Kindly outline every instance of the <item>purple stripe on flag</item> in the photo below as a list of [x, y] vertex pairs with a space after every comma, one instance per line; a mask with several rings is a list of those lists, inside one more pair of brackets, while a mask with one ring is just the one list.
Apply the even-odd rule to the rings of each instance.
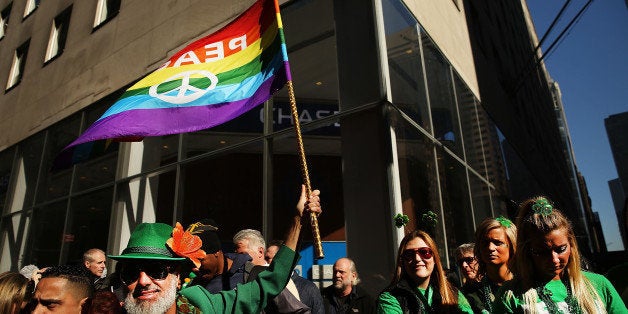
[[115, 138], [157, 136], [202, 130], [224, 123], [250, 110], [271, 97], [274, 92], [282, 88], [286, 81], [284, 71], [279, 71], [275, 76], [265, 81], [255, 93], [249, 98], [232, 102], [202, 106], [170, 108], [130, 110], [109, 116], [96, 122], [77, 139], [65, 148], [91, 141], [108, 138]]

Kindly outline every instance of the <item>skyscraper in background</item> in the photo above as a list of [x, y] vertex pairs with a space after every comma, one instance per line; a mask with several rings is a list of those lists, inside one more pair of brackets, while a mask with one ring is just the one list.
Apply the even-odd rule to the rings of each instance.
[[605, 119], [605, 125], [613, 157], [619, 178], [609, 181], [609, 186], [618, 219], [620, 233], [625, 247], [628, 242], [626, 232], [628, 222], [626, 217], [627, 213], [628, 179], [628, 111], [612, 115]]

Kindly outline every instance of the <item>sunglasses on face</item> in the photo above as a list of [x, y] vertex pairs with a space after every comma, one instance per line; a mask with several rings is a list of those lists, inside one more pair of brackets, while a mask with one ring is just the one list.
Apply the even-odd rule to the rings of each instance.
[[416, 257], [417, 253], [421, 258], [422, 259], [426, 260], [432, 258], [433, 254], [432, 250], [430, 248], [426, 247], [421, 247], [423, 248], [411, 249], [407, 249], [402, 252], [402, 257], [406, 260], [412, 260]]
[[462, 265], [461, 266], [466, 262], [469, 265], [476, 261], [475, 257], [465, 257], [458, 260], [458, 265]]
[[176, 270], [176, 266], [172, 264], [156, 262], [154, 263], [132, 263], [124, 264], [121, 269], [120, 273], [120, 277], [123, 283], [127, 285], [136, 281], [139, 277], [141, 272], [143, 272], [153, 280], [162, 280], [166, 278], [168, 274], [172, 273]]
[[565, 253], [569, 247], [570, 246], [566, 244], [558, 247], [548, 248], [530, 248], [530, 253], [535, 256], [545, 256], [550, 255], [553, 253], [560, 255]]

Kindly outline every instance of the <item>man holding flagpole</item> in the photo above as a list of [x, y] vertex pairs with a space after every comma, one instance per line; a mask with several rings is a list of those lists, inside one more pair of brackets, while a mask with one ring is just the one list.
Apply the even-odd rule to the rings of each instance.
[[120, 256], [108, 256], [120, 262], [119, 271], [125, 294], [124, 306], [129, 314], [139, 313], [259, 313], [269, 301], [283, 290], [287, 283], [298, 258], [296, 250], [301, 228], [301, 223], [304, 213], [312, 213], [317, 215], [321, 213], [319, 190], [314, 190], [306, 199], [306, 189], [303, 185], [301, 195], [285, 240], [285, 244], [279, 251], [268, 268], [259, 274], [255, 281], [240, 285], [236, 289], [212, 294], [199, 285], [183, 289], [177, 294], [177, 289], [182, 263], [188, 259], [194, 263], [198, 263], [205, 253], [200, 248], [202, 244], [200, 238], [189, 231], [183, 232], [178, 223], [174, 230], [171, 226], [161, 223], [142, 223], [132, 232], [128, 245]]
[[[249, 8], [221, 29], [190, 44], [176, 53], [160, 67], [133, 85], [95, 122], [57, 156], [53, 168], [60, 168], [86, 159], [94, 140], [138, 141], [147, 136], [159, 136], [204, 130], [232, 120], [271, 98], [275, 92], [287, 84], [303, 177], [307, 195], [311, 194], [311, 189], [305, 156], [282, 23], [277, 0], [258, 0]], [[322, 246], [316, 215], [310, 215], [314, 242], [315, 258], [323, 258]]]

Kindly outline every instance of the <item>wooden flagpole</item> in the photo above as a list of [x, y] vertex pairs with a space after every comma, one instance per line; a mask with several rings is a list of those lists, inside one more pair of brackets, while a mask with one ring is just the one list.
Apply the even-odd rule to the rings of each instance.
[[[296, 103], [292, 80], [288, 80], [287, 83], [291, 110], [296, 136], [297, 145], [300, 161], [304, 185], [305, 185], [307, 198], [310, 196], [312, 191], [310, 182], [309, 175], [301, 131], [300, 123]], [[317, 215], [314, 213], [310, 213], [310, 222], [313, 236], [314, 256], [315, 259], [322, 259], [324, 256], [318, 223]]]

